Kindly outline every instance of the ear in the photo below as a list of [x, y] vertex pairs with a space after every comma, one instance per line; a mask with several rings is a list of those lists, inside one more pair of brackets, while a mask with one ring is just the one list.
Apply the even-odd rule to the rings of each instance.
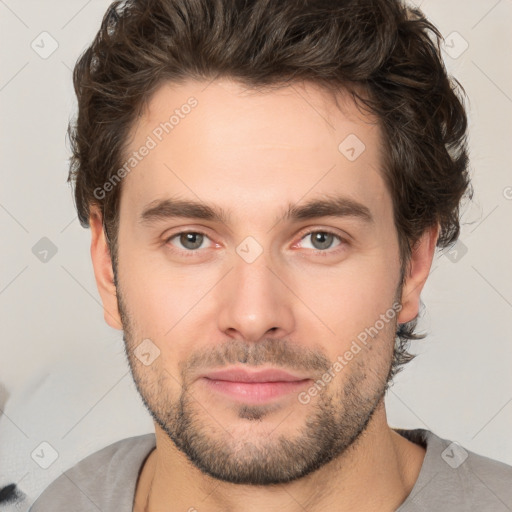
[[122, 324], [118, 308], [116, 289], [114, 282], [114, 276], [110, 252], [105, 236], [103, 228], [102, 215], [97, 206], [91, 206], [89, 221], [91, 232], [91, 255], [97, 287], [103, 304], [104, 314], [104, 319], [109, 326], [115, 329], [122, 330]]
[[401, 296], [402, 308], [397, 319], [398, 323], [405, 323], [414, 319], [419, 314], [420, 300], [420, 295], [429, 274], [434, 254], [439, 233], [439, 224], [437, 223], [426, 230], [417, 242], [412, 249], [410, 261], [407, 270]]

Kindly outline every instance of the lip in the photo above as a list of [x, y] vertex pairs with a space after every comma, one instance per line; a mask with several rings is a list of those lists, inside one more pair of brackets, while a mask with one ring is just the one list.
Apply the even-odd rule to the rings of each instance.
[[295, 375], [278, 368], [272, 368], [260, 370], [250, 370], [242, 368], [229, 368], [226, 369], [210, 372], [202, 376], [202, 377], [214, 380], [219, 380], [233, 382], [264, 383], [275, 382], [295, 382], [304, 380], [310, 378], [298, 375]]
[[245, 403], [257, 404], [274, 400], [298, 391], [312, 380], [311, 378], [292, 374], [281, 369], [274, 368], [261, 370], [252, 370], [237, 368], [230, 368], [211, 372], [201, 376], [201, 381], [207, 385], [210, 391], [217, 392], [233, 400]]

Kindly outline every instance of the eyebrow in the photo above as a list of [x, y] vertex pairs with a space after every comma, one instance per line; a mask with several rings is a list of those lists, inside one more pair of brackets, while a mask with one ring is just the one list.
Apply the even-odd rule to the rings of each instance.
[[[331, 196], [326, 198], [311, 200], [304, 204], [300, 205], [290, 203], [282, 216], [276, 218], [275, 223], [283, 221], [293, 222], [324, 217], [349, 217], [362, 220], [365, 224], [374, 224], [374, 218], [369, 208], [356, 200], [343, 196]], [[226, 224], [229, 224], [230, 218], [229, 212], [222, 208], [193, 200], [174, 198], [151, 201], [144, 209], [139, 218], [140, 224], [148, 226], [162, 220], [174, 218], [188, 218], [199, 219]]]

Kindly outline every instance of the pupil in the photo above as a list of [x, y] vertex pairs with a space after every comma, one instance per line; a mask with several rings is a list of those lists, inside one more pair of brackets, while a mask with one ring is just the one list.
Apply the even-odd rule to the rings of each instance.
[[[202, 240], [202, 235], [198, 233], [187, 233], [187, 234], [181, 236], [182, 240], [181, 241], [185, 247], [187, 247], [192, 250], [197, 248], [200, 247]], [[194, 239], [198, 238], [196, 237], [199, 237], [199, 241], [194, 243]], [[191, 247], [186, 244], [191, 243], [193, 247]]]
[[327, 238], [328, 242], [332, 241], [329, 239], [334, 235], [328, 234], [330, 233], [317, 232], [313, 238], [316, 242], [320, 242], [321, 248], [325, 249], [326, 247], [327, 249], [330, 244], [331, 243], [326, 243], [321, 240], [323, 238]]

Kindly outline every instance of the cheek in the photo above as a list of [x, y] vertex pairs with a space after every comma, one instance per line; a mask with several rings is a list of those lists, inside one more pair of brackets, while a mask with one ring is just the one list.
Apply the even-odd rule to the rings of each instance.
[[148, 338], [157, 346], [160, 352], [155, 369], [164, 368], [174, 376], [178, 375], [178, 363], [186, 359], [197, 344], [204, 342], [206, 334], [211, 332], [216, 314], [205, 314], [205, 307], [209, 307], [208, 292], [220, 278], [205, 269], [199, 271], [191, 266], [186, 269], [176, 269], [155, 261], [151, 262], [151, 258], [137, 258], [132, 254], [130, 261], [126, 259], [122, 281], [123, 297], [129, 309], [135, 345]]
[[342, 262], [337, 267], [328, 270], [319, 267], [312, 271], [307, 271], [297, 278], [300, 290], [299, 295], [304, 301], [334, 331], [336, 336], [344, 338], [349, 334], [353, 335], [357, 331], [374, 324], [376, 320], [390, 308], [394, 301], [400, 275], [398, 261], [388, 257], [382, 248], [377, 248], [364, 254], [354, 255]]

